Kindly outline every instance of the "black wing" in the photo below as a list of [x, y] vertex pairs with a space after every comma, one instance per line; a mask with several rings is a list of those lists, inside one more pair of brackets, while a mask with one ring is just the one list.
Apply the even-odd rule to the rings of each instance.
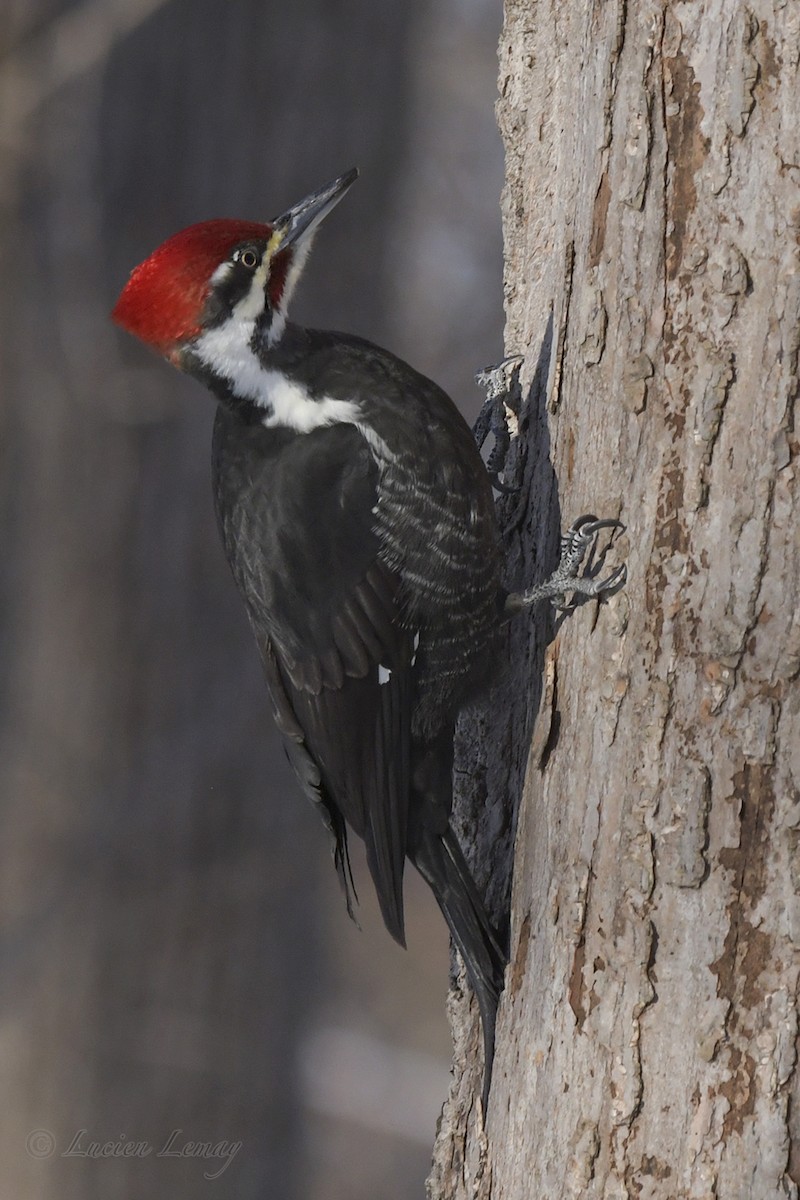
[[469, 427], [443, 389], [388, 352], [354, 336], [289, 326], [274, 355], [278, 364], [311, 393], [320, 388], [326, 397], [356, 404], [373, 438], [373, 449], [387, 467], [380, 480], [380, 504], [374, 516], [382, 560], [394, 567], [402, 578], [404, 603], [421, 630], [414, 676], [416, 692], [412, 737], [431, 742], [473, 694], [485, 686], [497, 663], [501, 622], [501, 564], [490, 480]]
[[343, 818], [363, 839], [385, 922], [393, 936], [403, 942], [402, 878], [407, 845], [414, 638], [403, 619], [399, 575], [379, 559], [380, 544], [374, 531], [378, 470], [363, 435], [352, 425], [334, 425], [301, 435], [244, 423], [220, 409], [215, 427], [215, 486], [218, 515], [225, 547], [259, 642], [279, 727], [287, 740], [290, 758], [308, 794], [316, 801], [335, 839], [337, 866], [347, 889], [349, 874]]

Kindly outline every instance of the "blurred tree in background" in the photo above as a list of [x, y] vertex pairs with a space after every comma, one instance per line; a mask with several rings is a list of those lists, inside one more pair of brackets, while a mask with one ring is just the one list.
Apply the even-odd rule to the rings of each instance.
[[[18, 1200], [219, 1196], [390, 1200], [421, 1194], [435, 1116], [447, 1087], [446, 932], [431, 897], [409, 878], [409, 954], [396, 949], [380, 927], [363, 881], [362, 935], [347, 922], [321, 827], [298, 793], [274, 734], [255, 649], [218, 545], [209, 488], [210, 401], [196, 385], [170, 373], [110, 327], [107, 314], [131, 267], [174, 230], [222, 214], [263, 220], [354, 163], [363, 177], [321, 236], [294, 311], [299, 320], [358, 332], [390, 347], [442, 382], [473, 416], [479, 400], [470, 376], [501, 350], [500, 144], [493, 119], [499, 6], [488, 0], [299, 0], [293, 5], [215, 0], [7, 0], [0, 22], [0, 199], [3, 205], [0, 382], [2, 670], [0, 676], [2, 859], [0, 1082], [5, 1117], [0, 1193]], [[175, 1129], [178, 1141], [243, 1143], [215, 1181], [224, 1161], [158, 1156]], [[150, 1145], [146, 1158], [62, 1156], [80, 1129], [79, 1147], [117, 1140]]]

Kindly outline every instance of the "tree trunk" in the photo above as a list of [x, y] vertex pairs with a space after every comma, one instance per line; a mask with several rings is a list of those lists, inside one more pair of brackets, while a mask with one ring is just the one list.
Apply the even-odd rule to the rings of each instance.
[[[504, 507], [512, 584], [526, 571], [540, 578], [553, 563], [556, 526], [588, 510], [625, 520], [629, 583], [610, 603], [582, 605], [548, 641], [547, 615], [511, 632], [515, 677], [466, 728], [460, 763], [465, 816], [482, 806], [475, 833], [498, 904], [522, 756], [528, 762], [514, 845], [510, 965], [499, 1021], [494, 1082], [485, 1134], [475, 1100], [477, 1039], [474, 1005], [452, 1004], [459, 1060], [470, 1069], [456, 1076], [438, 1139], [429, 1194], [436, 1198], [719, 1197], [729, 1200], [797, 1196], [800, 1177], [796, 1055], [798, 966], [797, 845], [800, 822], [800, 657], [795, 420], [800, 312], [800, 133], [798, 127], [800, 9], [782, 0], [657, 3], [652, 0], [507, 0], [501, 54], [499, 117], [508, 155], [505, 196], [507, 350], [525, 353], [524, 489]], [[527, 714], [542, 692], [532, 744]]]

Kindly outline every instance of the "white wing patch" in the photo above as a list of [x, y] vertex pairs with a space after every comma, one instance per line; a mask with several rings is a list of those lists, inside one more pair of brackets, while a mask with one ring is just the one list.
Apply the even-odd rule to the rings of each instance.
[[392, 673], [390, 669], [380, 664], [378, 668], [378, 681], [381, 686], [390, 682]]

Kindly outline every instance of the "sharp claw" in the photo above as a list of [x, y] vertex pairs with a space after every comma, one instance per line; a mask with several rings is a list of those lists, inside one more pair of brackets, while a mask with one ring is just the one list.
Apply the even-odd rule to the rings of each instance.
[[[594, 580], [586, 581], [587, 585], [586, 590], [583, 594], [598, 597], [614, 589], [622, 580], [626, 573], [626, 567], [623, 565], [614, 570], [607, 578], [600, 580]], [[579, 588], [575, 590], [580, 594], [582, 590]]]
[[602, 592], [613, 591], [617, 586], [621, 586], [627, 579], [627, 564], [623, 564], [615, 569], [602, 584]]
[[617, 519], [605, 519], [595, 521], [591, 528], [592, 534], [596, 533], [603, 529], [614, 529], [623, 531], [626, 528], [623, 522]]
[[[619, 519], [599, 519], [592, 514], [586, 514], [575, 521], [561, 539], [561, 559], [558, 567], [548, 580], [520, 595], [508, 596], [507, 611], [511, 613], [542, 600], [548, 600], [558, 612], [568, 613], [574, 609], [577, 597], [582, 596], [598, 598], [622, 588], [627, 578], [626, 564], [619, 565], [605, 580], [579, 574], [586, 556], [598, 532], [605, 529], [623, 530], [625, 526]], [[566, 593], [574, 593], [574, 599], [566, 603]]]
[[570, 534], [575, 534], [581, 537], [591, 538], [602, 529], [613, 528], [621, 530], [625, 529], [624, 523], [617, 519], [599, 519], [592, 514], [587, 514], [576, 519], [570, 528]]

